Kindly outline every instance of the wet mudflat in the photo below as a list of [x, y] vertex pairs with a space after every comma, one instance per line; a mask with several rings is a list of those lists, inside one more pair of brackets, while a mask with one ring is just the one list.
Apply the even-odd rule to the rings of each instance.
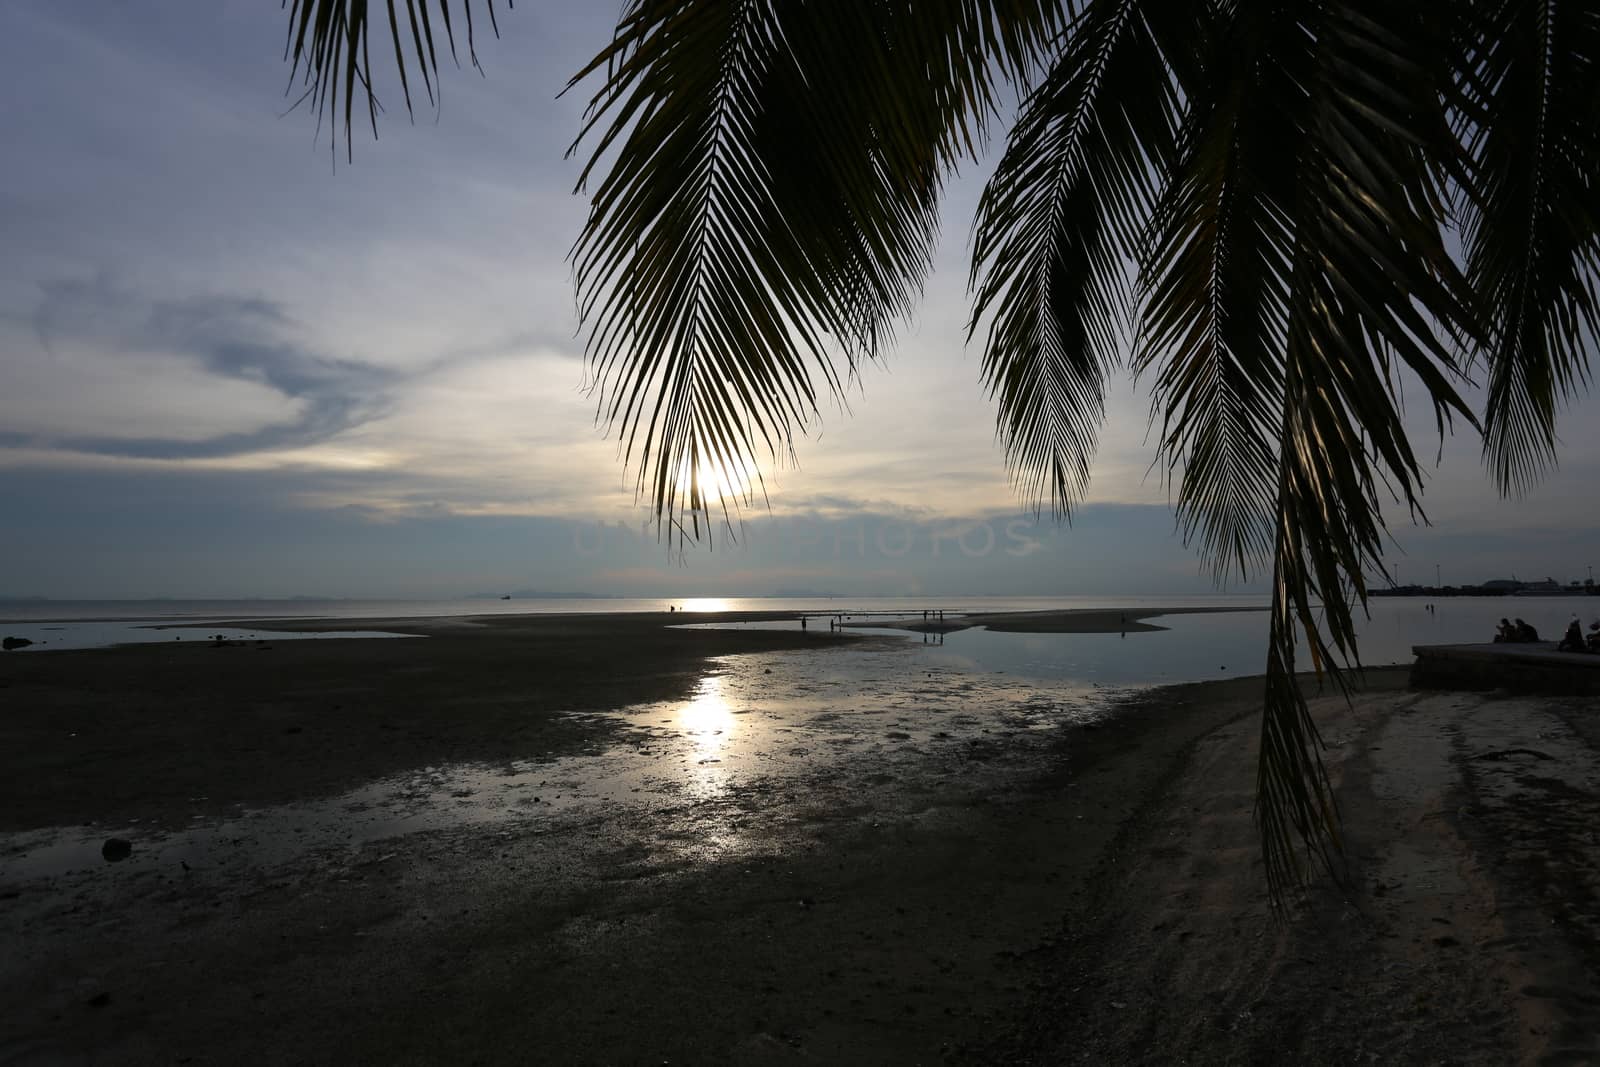
[[[83, 818], [42, 820], [43, 802], [12, 809], [0, 854], [0, 1059], [16, 1063], [331, 1062], [769, 1063], [1407, 1061], [1490, 1062], [1583, 1056], [1592, 1044], [1597, 857], [1592, 832], [1596, 736], [1582, 710], [1551, 702], [1405, 693], [1401, 672], [1375, 673], [1355, 702], [1316, 700], [1351, 840], [1351, 881], [1323, 884], [1279, 926], [1268, 913], [1250, 818], [1257, 679], [1116, 692], [970, 673], [902, 641], [849, 644], [778, 634], [665, 635], [616, 658], [613, 638], [568, 621], [554, 629], [465, 631], [460, 641], [301, 643], [292, 670], [250, 666], [269, 657], [220, 649], [210, 692], [196, 682], [205, 660], [151, 662], [87, 652], [97, 671], [6, 665], [5, 687], [42, 713], [11, 716], [3, 730], [60, 746], [93, 715], [175, 694], [176, 717], [231, 712], [221, 774], [134, 733], [95, 741], [102, 759], [6, 755], [23, 779]], [[129, 858], [107, 863], [96, 846], [113, 831], [133, 844]], [[186, 728], [146, 714], [158, 738], [183, 740]], [[429, 658], [404, 658], [399, 644], [429, 645]]]
[[[82, 669], [50, 676], [32, 662], [5, 682], [55, 711], [31, 726], [60, 747], [107, 723], [114, 702], [127, 709], [123, 738], [92, 737], [107, 759], [95, 790], [74, 796], [43, 750], [18, 763], [36, 785], [75, 814], [100, 806], [88, 825], [40, 824], [41, 799], [12, 809], [0, 859], [7, 955], [0, 990], [9, 1005], [0, 1049], [26, 1063], [92, 1055], [99, 1062], [322, 1059], [331, 1048], [348, 1057], [522, 1059], [536, 1045], [554, 1062], [695, 1062], [853, 1051], [934, 1056], [955, 1048], [1016, 999], [1010, 957], [1047, 934], [1082, 857], [1061, 844], [1064, 823], [1115, 824], [1113, 791], [1043, 821], [1021, 810], [1034, 793], [1070, 800], [1058, 780], [1069, 735], [1093, 737], [1114, 696], [1088, 688], [1039, 689], [928, 664], [903, 640], [838, 642], [771, 634], [673, 635], [692, 651], [617, 659], [614, 674], [675, 695], [661, 700], [573, 712], [505, 711], [516, 690], [482, 679], [450, 689], [430, 677], [458, 647], [436, 637], [413, 659], [359, 640], [292, 650], [298, 670], [268, 669], [252, 650], [195, 649], [168, 668], [131, 658], [138, 650], [86, 654], [125, 672], [116, 686]], [[225, 698], [240, 705], [226, 723], [236, 777], [183, 763], [181, 747], [160, 756], [137, 726], [177, 739], [188, 729], [148, 710], [158, 695], [183, 692], [192, 716]], [[322, 791], [341, 753], [362, 741], [399, 751], [361, 754], [342, 790]], [[434, 760], [350, 784], [351, 773], [427, 751]], [[110, 864], [98, 849], [111, 834], [132, 842], [130, 857]], [[213, 665], [231, 689], [203, 693], [195, 678]], [[567, 659], [587, 645], [580, 640], [531, 645]], [[360, 649], [347, 675], [330, 656]], [[509, 652], [500, 632], [474, 637]], [[996, 830], [1014, 817], [1023, 836]]]

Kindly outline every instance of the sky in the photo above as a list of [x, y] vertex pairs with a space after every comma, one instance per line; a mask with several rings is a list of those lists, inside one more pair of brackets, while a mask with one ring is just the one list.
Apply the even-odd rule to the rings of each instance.
[[[1149, 397], [1132, 379], [1115, 380], [1089, 498], [1068, 527], [1037, 515], [1011, 490], [979, 378], [980, 348], [965, 344], [967, 232], [987, 164], [974, 162], [949, 188], [939, 254], [920, 310], [881, 365], [871, 365], [798, 449], [798, 465], [769, 473], [767, 502], [746, 510], [739, 536], [675, 555], [650, 530], [587, 384], [567, 256], [587, 206], [565, 151], [578, 131], [585, 91], [559, 96], [569, 77], [609, 39], [614, 4], [548, 0], [501, 13], [501, 39], [479, 36], [484, 71], [446, 70], [437, 112], [423, 105], [412, 123], [394, 95], [376, 140], [357, 134], [354, 163], [334, 159], [306, 111], [286, 113], [285, 16], [271, 0], [217, 0], [211, 3], [11, 0], [0, 9], [0, 73], [12, 105], [0, 111], [0, 364], [0, 595], [88, 598], [291, 596], [448, 597], [507, 588], [636, 596], [836, 592], [937, 595], [1202, 595], [1214, 588], [1206, 565], [1181, 542], [1147, 434]], [[1426, 528], [1392, 516], [1400, 578], [1471, 581], [1500, 576], [1582, 578], [1600, 558], [1600, 431], [1595, 400], [1581, 400], [1564, 415], [1562, 467], [1523, 500], [1497, 499], [1469, 431], [1440, 443], [1418, 410], [1418, 451], [1430, 460]]]

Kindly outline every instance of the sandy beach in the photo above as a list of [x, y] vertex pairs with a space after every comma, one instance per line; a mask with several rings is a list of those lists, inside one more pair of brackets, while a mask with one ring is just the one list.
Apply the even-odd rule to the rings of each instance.
[[[1251, 819], [1258, 679], [1049, 699], [933, 670], [905, 692], [898, 640], [770, 631], [665, 629], [659, 615], [358, 624], [428, 634], [426, 641], [307, 641], [208, 647], [202, 642], [0, 658], [0, 937], [0, 1063], [416, 1062], [549, 1063], [1581, 1063], [1600, 1059], [1600, 732], [1588, 700], [1407, 690], [1403, 671], [1371, 671], [1356, 699], [1314, 698], [1345, 823], [1348, 867], [1341, 882], [1322, 879], [1277, 923], [1268, 909]], [[117, 833], [131, 840], [128, 861], [48, 870], [53, 841]], [[382, 836], [377, 816], [414, 819], [404, 836]]]

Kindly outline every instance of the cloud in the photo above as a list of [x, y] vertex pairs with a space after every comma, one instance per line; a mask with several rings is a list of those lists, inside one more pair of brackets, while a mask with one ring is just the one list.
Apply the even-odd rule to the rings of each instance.
[[[288, 403], [295, 416], [284, 421], [196, 438], [169, 433], [107, 434], [72, 425], [55, 432], [13, 433], [0, 441], [10, 447], [46, 447], [105, 456], [156, 459], [202, 459], [297, 447], [325, 441], [383, 414], [398, 376], [393, 371], [316, 352], [299, 340], [299, 327], [278, 302], [226, 293], [193, 295], [173, 300], [154, 299], [120, 287], [104, 274], [91, 279], [54, 279], [40, 282], [41, 298], [31, 320], [41, 347], [51, 355], [66, 347], [89, 351], [102, 360], [116, 360], [131, 355], [180, 358], [210, 377], [266, 388]], [[163, 422], [182, 421], [188, 414], [179, 402]]]

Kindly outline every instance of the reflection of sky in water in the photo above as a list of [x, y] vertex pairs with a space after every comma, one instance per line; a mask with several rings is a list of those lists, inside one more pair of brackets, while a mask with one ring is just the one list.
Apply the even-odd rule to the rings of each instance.
[[[920, 659], [952, 668], [1025, 678], [1106, 685], [1166, 684], [1259, 674], [1265, 671], [1266, 611], [1167, 615], [1145, 620], [1167, 629], [1123, 634], [999, 633], [979, 628], [948, 633], [941, 644], [924, 644], [920, 634], [851, 627], [847, 632], [899, 636], [917, 645]], [[1600, 615], [1600, 599], [1567, 598], [1460, 598], [1431, 601], [1420, 598], [1378, 598], [1370, 602], [1371, 619], [1358, 619], [1361, 660], [1370, 667], [1411, 662], [1413, 645], [1488, 642], [1501, 616], [1527, 618], [1548, 639], [1557, 639], [1572, 614]], [[1300, 668], [1312, 667], [1300, 638]], [[797, 627], [795, 623], [754, 623], [733, 625]], [[816, 619], [811, 628], [826, 633], [826, 619]]]
[[948, 665], [1042, 679], [1053, 679], [1116, 685], [1156, 684], [1262, 673], [1267, 614], [1255, 613], [1173, 616], [1156, 621], [1172, 629], [1126, 634], [1038, 634], [1004, 633], [975, 629], [947, 634], [944, 644], [926, 649], [926, 657]]

